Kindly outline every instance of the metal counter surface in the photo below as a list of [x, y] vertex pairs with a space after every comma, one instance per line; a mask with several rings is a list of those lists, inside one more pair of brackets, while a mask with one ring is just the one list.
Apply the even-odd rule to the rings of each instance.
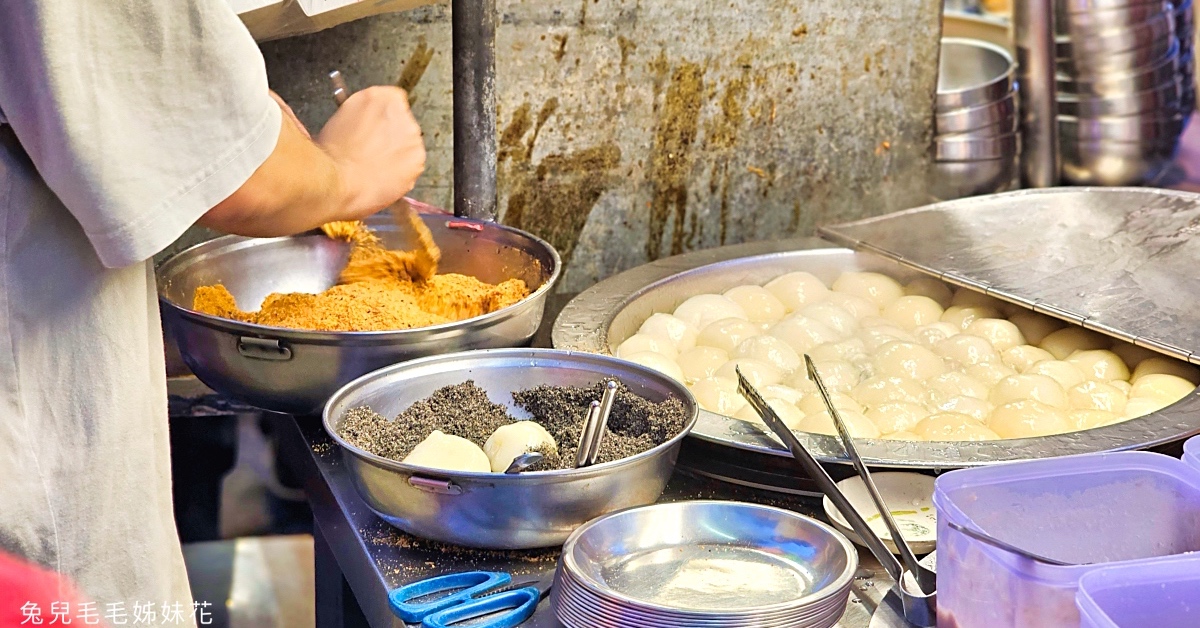
[[[317, 611], [317, 628], [382, 627], [402, 628], [406, 626], [388, 609], [387, 591], [407, 583], [451, 572], [476, 569], [508, 571], [516, 577], [553, 569], [558, 557], [558, 549], [510, 552], [467, 549], [424, 541], [400, 532], [371, 512], [355, 490], [335, 445], [314, 416], [286, 419], [286, 432], [281, 441], [281, 459], [287, 461], [300, 476], [314, 514]], [[761, 503], [788, 508], [814, 517], [820, 509], [820, 501], [810, 498], [794, 498], [696, 478], [677, 471], [669, 483], [661, 501], [697, 499], [723, 499]], [[866, 628], [871, 625], [871, 616], [892, 583], [874, 558], [860, 550], [860, 575], [869, 576], [855, 579], [849, 607], [838, 625], [847, 628]], [[534, 616], [522, 626], [533, 628], [556, 628], [560, 626], [544, 599]]]
[[[386, 594], [393, 588], [424, 578], [457, 571], [481, 569], [507, 571], [517, 576], [538, 573], [555, 567], [559, 549], [512, 552], [477, 550], [424, 541], [398, 531], [369, 510], [355, 489], [335, 443], [324, 431], [319, 417], [293, 417], [274, 414], [281, 426], [279, 459], [298, 477], [312, 507], [314, 523], [317, 628], [404, 628], [405, 624], [390, 612]], [[819, 499], [782, 495], [695, 477], [676, 471], [661, 500], [724, 499], [762, 503], [782, 507], [823, 519]], [[860, 576], [853, 584], [851, 600], [838, 626], [849, 628], [887, 628], [904, 625], [882, 620], [884, 615], [894, 618], [894, 613], [881, 613], [872, 624], [872, 614], [892, 583], [875, 559], [860, 548]], [[534, 341], [534, 346], [549, 346], [549, 330], [558, 313], [572, 295], [553, 295], [548, 303], [543, 325]], [[557, 628], [562, 625], [555, 619], [547, 601], [543, 600], [534, 617], [522, 625], [531, 628]]]

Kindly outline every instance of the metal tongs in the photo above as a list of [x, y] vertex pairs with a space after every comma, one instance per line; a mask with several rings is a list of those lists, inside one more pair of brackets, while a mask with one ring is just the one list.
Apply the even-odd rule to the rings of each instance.
[[903, 566], [887, 548], [880, 537], [850, 503], [827, 472], [815, 459], [737, 368], [738, 391], [762, 418], [764, 422], [788, 448], [797, 462], [841, 512], [875, 557], [896, 583], [893, 589], [902, 601], [905, 620], [917, 626], [926, 627], [936, 626], [936, 574], [919, 563], [911, 548], [901, 534], [888, 508], [854, 445], [847, 428], [833, 404], [811, 358], [805, 354], [808, 376], [814, 383], [837, 429], [847, 453], [873, 500], [900, 554]]

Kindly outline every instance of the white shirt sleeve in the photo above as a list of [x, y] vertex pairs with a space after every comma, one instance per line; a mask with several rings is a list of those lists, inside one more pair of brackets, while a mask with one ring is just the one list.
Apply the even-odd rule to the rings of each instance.
[[206, 212], [241, 186], [274, 150], [282, 121], [281, 110], [269, 96], [264, 63], [256, 44], [225, 0], [6, 0], [0, 26], [0, 108], [44, 180], [83, 227], [101, 262], [112, 268], [146, 260], [171, 243]]

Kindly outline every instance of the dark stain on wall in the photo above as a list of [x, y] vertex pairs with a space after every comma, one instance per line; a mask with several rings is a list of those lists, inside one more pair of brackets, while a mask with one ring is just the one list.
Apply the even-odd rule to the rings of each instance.
[[616, 182], [622, 152], [614, 141], [578, 150], [547, 155], [536, 164], [532, 162], [533, 149], [543, 127], [560, 107], [557, 98], [551, 98], [541, 105], [535, 121], [530, 114], [532, 108], [528, 102], [520, 106], [500, 134], [499, 158], [500, 164], [500, 184], [509, 190], [508, 204], [503, 219], [505, 224], [529, 231], [546, 239], [557, 249], [565, 262], [569, 263], [574, 247], [592, 209], [604, 192]]
[[[650, 152], [650, 167], [649, 178], [652, 191], [648, 239], [646, 245], [647, 257], [652, 260], [667, 254], [681, 253], [684, 249], [684, 237], [688, 197], [688, 180], [693, 165], [692, 150], [696, 139], [704, 93], [704, 69], [697, 63], [683, 61], [674, 67], [661, 106], [655, 106], [656, 119], [654, 137]], [[652, 65], [652, 71], [660, 75], [665, 73], [665, 58], [661, 56]], [[664, 237], [668, 223], [673, 223], [669, 249], [664, 247]]]
[[620, 52], [620, 63], [619, 68], [621, 73], [624, 74], [631, 53], [637, 50], [637, 44], [624, 36], [618, 35], [617, 40]]
[[428, 47], [425, 37], [421, 36], [415, 49], [403, 66], [395, 85], [409, 93], [409, 103], [416, 103], [417, 97], [412, 92], [419, 83], [434, 56], [434, 50]]

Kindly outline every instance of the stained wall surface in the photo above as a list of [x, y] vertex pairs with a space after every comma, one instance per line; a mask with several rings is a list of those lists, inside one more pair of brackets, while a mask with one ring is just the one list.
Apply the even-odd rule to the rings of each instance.
[[[575, 292], [610, 274], [663, 256], [722, 244], [811, 233], [815, 225], [894, 211], [925, 203], [940, 20], [940, 0], [830, 2], [811, 0], [568, 0], [561, 2], [499, 0], [500, 22], [496, 47], [501, 221], [536, 233], [556, 245], [568, 266], [560, 289]], [[429, 149], [428, 169], [413, 197], [448, 208], [452, 200], [450, 7], [437, 5], [404, 13], [371, 18], [312, 35], [263, 44], [272, 84], [314, 131], [334, 110], [326, 75], [333, 67], [344, 71], [352, 87], [397, 82], [409, 88]]]

